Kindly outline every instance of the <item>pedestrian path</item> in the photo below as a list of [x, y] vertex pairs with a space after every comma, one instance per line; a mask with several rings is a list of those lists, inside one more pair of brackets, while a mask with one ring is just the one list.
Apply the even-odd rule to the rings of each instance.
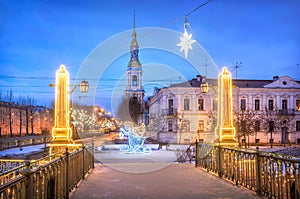
[[[119, 161], [117, 157], [110, 153], [96, 153], [94, 158], [99, 158], [99, 163], [95, 164], [95, 168], [87, 178], [82, 181], [76, 189], [71, 193], [70, 198], [75, 199], [94, 199], [98, 198], [109, 199], [136, 199], [140, 198], [144, 199], [153, 198], [173, 199], [192, 198], [215, 199], [221, 198], [225, 199], [234, 198], [241, 199], [256, 198], [260, 198], [250, 191], [242, 187], [237, 186], [223, 179], [221, 179], [194, 166], [194, 164], [186, 163], [179, 163], [175, 161], [170, 161], [172, 156], [169, 156], [169, 161], [166, 165], [166, 161], [161, 159], [160, 155], [156, 155], [149, 155], [143, 158], [137, 156], [136, 161], [132, 161], [136, 158], [130, 158], [126, 160], [127, 154], [121, 154]], [[108, 157], [105, 159], [105, 154]]]
[[[191, 164], [179, 164], [173, 163], [162, 169], [146, 173], [128, 173], [116, 170], [110, 167], [110, 165], [96, 164], [95, 168], [91, 174], [87, 177], [71, 195], [70, 198], [75, 199], [94, 199], [98, 198], [105, 199], [136, 199], [140, 198], [144, 199], [153, 198], [174, 199], [193, 198], [213, 199], [220, 198], [227, 199], [231, 198], [238, 199], [261, 198], [242, 187], [239, 187], [231, 183], [210, 174], [198, 168], [196, 168]], [[144, 163], [139, 163], [142, 168]]]

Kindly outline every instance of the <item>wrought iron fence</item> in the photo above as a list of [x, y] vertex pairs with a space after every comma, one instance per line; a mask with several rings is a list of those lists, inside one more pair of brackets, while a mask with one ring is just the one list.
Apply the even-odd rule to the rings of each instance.
[[55, 154], [44, 159], [42, 159], [32, 162], [28, 161], [25, 164], [3, 173], [0, 176], [0, 198], [4, 199], [8, 198], [13, 199], [52, 199], [69, 198], [69, 194], [72, 189], [76, 187], [79, 181], [85, 178], [85, 176], [90, 170], [94, 168], [94, 145], [90, 144], [71, 152], [67, 150], [59, 155]]
[[0, 159], [0, 173], [4, 173], [5, 172], [13, 169], [17, 167], [19, 167], [25, 165], [25, 160], [21, 160], [7, 159]]
[[257, 151], [249, 151], [232, 148], [226, 148], [219, 146], [211, 146], [209, 153], [205, 147], [206, 152], [205, 156], [201, 156], [201, 148], [206, 146], [196, 142], [196, 162], [195, 160], [196, 167], [201, 167], [205, 169], [209, 172], [213, 173], [220, 177], [228, 179], [236, 184], [247, 188], [257, 193], [257, 195], [262, 195], [271, 198], [285, 198], [289, 199], [300, 198], [300, 159], [269, 154], [261, 152], [257, 146]]

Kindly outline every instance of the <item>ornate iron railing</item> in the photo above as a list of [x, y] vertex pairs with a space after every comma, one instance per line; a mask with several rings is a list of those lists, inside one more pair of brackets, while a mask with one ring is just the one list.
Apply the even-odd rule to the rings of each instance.
[[0, 159], [0, 172], [3, 173], [7, 171], [11, 170], [17, 167], [19, 167], [25, 165], [25, 160], [21, 160], [7, 159]]
[[212, 146], [209, 152], [206, 152], [205, 156], [201, 156], [201, 151], [202, 144], [196, 143], [196, 166], [204, 168], [209, 172], [213, 173], [220, 177], [228, 179], [236, 184], [247, 188], [255, 192], [259, 195], [262, 195], [271, 198], [285, 198], [289, 199], [300, 198], [300, 159], [290, 157], [286, 157], [264, 153], [258, 150], [254, 151], [249, 151], [232, 148], [226, 148], [219, 146]]
[[69, 194], [72, 189], [77, 186], [77, 183], [84, 178], [88, 171], [94, 168], [94, 145], [92, 144], [71, 152], [66, 151], [60, 154], [56, 154], [49, 156], [45, 159], [41, 159], [34, 162], [26, 162], [26, 164], [15, 168], [0, 175], [0, 198], [4, 199], [8, 198], [13, 199], [28, 199], [69, 198]]

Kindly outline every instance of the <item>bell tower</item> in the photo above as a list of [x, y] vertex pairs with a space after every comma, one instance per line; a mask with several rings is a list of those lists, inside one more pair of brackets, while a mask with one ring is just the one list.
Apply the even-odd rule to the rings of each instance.
[[142, 73], [143, 73], [142, 69], [142, 65], [139, 60], [139, 46], [136, 37], [135, 16], [135, 13], [134, 15], [134, 20], [132, 36], [132, 40], [130, 46], [130, 60], [127, 66], [126, 74], [127, 76], [127, 86], [125, 92], [124, 92], [126, 97], [136, 97], [138, 101], [142, 104], [142, 107], [144, 104], [144, 93], [145, 93], [144, 89], [142, 85]]

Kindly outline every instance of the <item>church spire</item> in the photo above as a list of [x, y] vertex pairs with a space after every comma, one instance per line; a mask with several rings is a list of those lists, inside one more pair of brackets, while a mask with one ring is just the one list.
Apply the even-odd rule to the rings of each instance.
[[[134, 12], [133, 26], [131, 43], [130, 44], [130, 58], [129, 63], [128, 63], [126, 72], [127, 78], [127, 86], [125, 92], [124, 92], [126, 96], [131, 98], [135, 98], [139, 101], [143, 108], [144, 104], [144, 99], [145, 91], [144, 91], [142, 78], [143, 76], [142, 65], [139, 60], [139, 46], [136, 37], [137, 37], [136, 30], [136, 19], [135, 14]], [[139, 123], [144, 121], [144, 117], [140, 117], [139, 119]]]
[[131, 56], [130, 59], [128, 66], [128, 68], [137, 68], [141, 67], [141, 63], [139, 61], [138, 55], [139, 51], [139, 47], [138, 43], [136, 39], [136, 23], [135, 12], [134, 14], [133, 29], [132, 36], [132, 40], [130, 46], [130, 52]]

